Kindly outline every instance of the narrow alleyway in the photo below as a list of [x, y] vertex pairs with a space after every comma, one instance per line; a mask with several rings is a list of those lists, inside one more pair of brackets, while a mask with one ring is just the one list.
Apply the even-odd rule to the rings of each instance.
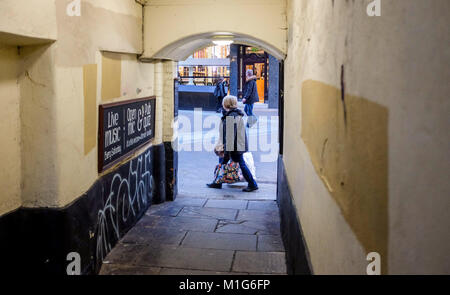
[[275, 201], [260, 201], [228, 199], [217, 199], [181, 197], [175, 201], [152, 206], [138, 224], [127, 233], [105, 259], [100, 274], [143, 274], [195, 275], [208, 274], [286, 274], [284, 249], [281, 241], [278, 208]]
[[[220, 190], [208, 189], [205, 184], [212, 180], [213, 170], [218, 158], [213, 152], [186, 150], [179, 151], [179, 189], [178, 198], [173, 202], [168, 202], [158, 205], [152, 205], [145, 215], [120, 241], [106, 258], [100, 274], [256, 274], [286, 274], [285, 252], [281, 239], [279, 213], [276, 197], [276, 161], [267, 162], [261, 161], [262, 151], [253, 152], [260, 190], [248, 194], [241, 191], [245, 183], [226, 185]], [[203, 129], [197, 134], [182, 139], [184, 145], [192, 144], [196, 140], [201, 140], [209, 130]], [[277, 111], [258, 106], [254, 113], [260, 118], [275, 115]], [[261, 125], [257, 132], [277, 136], [278, 130]], [[194, 111], [180, 111], [180, 115], [185, 115], [194, 126]], [[204, 116], [217, 115], [213, 112], [203, 112]], [[257, 136], [256, 130], [250, 132], [250, 136]]]

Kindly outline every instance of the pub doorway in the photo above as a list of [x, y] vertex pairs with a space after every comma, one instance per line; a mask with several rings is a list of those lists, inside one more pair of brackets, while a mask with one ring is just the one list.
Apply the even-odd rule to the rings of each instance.
[[240, 83], [239, 84], [239, 97], [242, 98], [242, 93], [246, 80], [246, 72], [248, 69], [252, 70], [254, 75], [257, 77], [256, 81], [260, 103], [268, 103], [268, 86], [269, 82], [268, 75], [269, 61], [269, 57], [268, 53], [261, 49], [254, 47], [243, 45], [239, 45], [238, 54], [238, 75]]

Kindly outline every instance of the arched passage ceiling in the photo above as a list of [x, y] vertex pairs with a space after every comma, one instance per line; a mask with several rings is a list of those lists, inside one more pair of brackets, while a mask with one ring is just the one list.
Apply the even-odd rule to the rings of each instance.
[[[174, 42], [166, 46], [154, 54], [151, 59], [168, 59], [178, 61], [184, 60], [194, 52], [198, 50], [214, 44], [212, 41], [216, 35], [224, 36], [224, 33], [219, 33], [208, 33], [191, 36]], [[232, 40], [233, 38], [235, 44], [240, 44], [252, 46], [260, 48], [264, 50], [278, 59], [281, 60], [285, 58], [285, 53], [281, 51], [277, 48], [261, 40], [258, 40], [250, 36], [246, 36], [239, 34], [233, 34], [229, 33], [227, 34]], [[143, 56], [142, 59], [148, 59], [148, 57]]]
[[226, 1], [206, 0], [154, 0], [148, 1], [144, 8], [144, 51], [141, 57], [142, 60], [162, 59], [168, 59], [177, 61], [185, 59], [195, 51], [213, 44], [212, 40], [218, 36], [228, 36], [233, 39], [235, 43], [253, 46], [263, 49], [278, 59], [285, 59], [287, 43], [286, 5], [285, 0], [230, 0]]

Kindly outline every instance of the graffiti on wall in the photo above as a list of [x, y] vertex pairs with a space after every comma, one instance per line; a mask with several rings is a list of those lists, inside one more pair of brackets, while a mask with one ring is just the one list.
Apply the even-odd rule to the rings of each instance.
[[104, 201], [103, 206], [98, 212], [97, 216], [96, 261], [98, 265], [101, 262], [126, 230], [129, 229], [144, 212], [151, 203], [155, 186], [152, 172], [151, 153], [149, 149], [148, 151], [119, 168], [113, 175], [110, 182], [108, 181], [104, 182], [101, 189], [102, 197]]

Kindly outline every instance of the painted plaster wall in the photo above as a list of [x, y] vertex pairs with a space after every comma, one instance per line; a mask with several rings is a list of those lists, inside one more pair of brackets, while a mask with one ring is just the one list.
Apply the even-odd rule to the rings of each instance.
[[0, 195], [0, 215], [4, 213], [15, 209], [21, 205], [20, 186], [21, 173], [20, 136], [20, 93], [17, 79], [17, 75], [19, 70], [20, 59], [16, 47], [7, 46], [0, 44], [0, 119], [0, 133], [2, 139], [0, 145], [0, 161], [1, 165], [0, 174], [0, 185], [2, 188]]
[[47, 206], [53, 204], [57, 196], [57, 164], [59, 157], [56, 151], [57, 143], [57, 129], [58, 115], [56, 109], [57, 98], [55, 89], [56, 77], [55, 68], [52, 64], [54, 61], [55, 47], [50, 45], [42, 45], [38, 46], [28, 46], [21, 49], [21, 55], [22, 61], [19, 78], [20, 94], [21, 138], [22, 173], [22, 206]]
[[[448, 14], [450, 3], [445, 0], [430, 1], [412, 0], [382, 0], [382, 16], [369, 18], [366, 13], [366, 6], [372, 1], [323, 1], [291, 0], [288, 4], [288, 56], [285, 62], [285, 108], [284, 160], [290, 185], [309, 251], [314, 273], [321, 274], [364, 274], [367, 266], [366, 255], [370, 250], [382, 252], [382, 271], [393, 274], [406, 273], [450, 273], [447, 255], [450, 249], [448, 226], [450, 222], [448, 195], [450, 188], [448, 180], [450, 144], [448, 140], [449, 113], [450, 73], [447, 65], [450, 59]], [[345, 86], [345, 93], [341, 92], [341, 79]], [[382, 216], [373, 213], [371, 207]]]
[[[195, 35], [213, 32], [227, 32], [241, 34], [263, 41], [282, 52], [286, 52], [286, 2], [282, 0], [249, 0], [245, 1], [237, 0], [224, 1], [214, 0], [159, 0], [155, 1], [148, 1], [145, 10], [144, 24], [146, 35], [144, 39], [144, 58], [151, 58], [162, 49], [179, 40]], [[194, 51], [211, 44], [208, 40], [204, 42], [198, 40], [190, 45], [183, 42], [177, 45], [173, 51], [177, 51], [180, 47], [187, 46], [186, 51], [188, 52], [185, 58]], [[169, 57], [171, 52], [165, 52]]]
[[[23, 113], [22, 126], [24, 131], [23, 143], [24, 173], [23, 205], [29, 207], [61, 207], [73, 201], [89, 188], [97, 178], [97, 108], [98, 104], [152, 95], [152, 66], [142, 66], [137, 60], [136, 53], [141, 52], [141, 6], [133, 1], [81, 1], [81, 16], [69, 16], [66, 12], [67, 5], [72, 1], [56, 1], [56, 12], [58, 39], [54, 45], [41, 49], [41, 56], [33, 58], [26, 67], [35, 81], [41, 81], [39, 86], [24, 79], [22, 87]], [[121, 77], [116, 81], [102, 81], [104, 56], [103, 51], [130, 53], [128, 54], [115, 54], [120, 64], [119, 71], [112, 73]], [[116, 92], [106, 100], [102, 100], [102, 90], [110, 83], [120, 81]], [[129, 79], [140, 75], [142, 79]], [[26, 99], [31, 96], [37, 97], [32, 100]], [[136, 89], [142, 89], [138, 95]], [[37, 121], [44, 121], [40, 125]]]
[[[65, 14], [65, 3], [57, 4], [58, 30], [64, 34], [58, 41], [60, 44], [56, 54], [55, 66], [60, 74], [56, 76], [61, 80], [57, 82], [58, 104], [58, 112], [61, 116], [57, 123], [58, 129], [58, 142], [57, 153], [62, 156], [58, 159], [57, 195], [56, 206], [64, 206], [78, 197], [90, 187], [98, 177], [97, 168], [97, 143], [98, 117], [98, 104], [114, 102], [154, 95], [154, 66], [150, 64], [143, 64], [138, 61], [137, 56], [142, 50], [142, 7], [134, 1], [116, 1], [82, 1], [81, 17], [70, 17]], [[84, 82], [95, 81], [97, 86], [95, 99], [95, 103], [90, 103], [95, 107], [90, 116], [85, 116], [86, 110], [83, 103], [86, 86]], [[96, 67], [96, 71], [92, 70], [90, 75], [84, 77], [84, 69], [89, 65]], [[85, 151], [84, 141], [96, 142], [94, 148]], [[84, 127], [91, 126], [89, 135]], [[66, 113], [70, 109], [70, 114]]]
[[2, 0], [0, 4], [0, 41], [9, 43], [11, 45], [28, 45], [48, 42], [48, 40], [55, 40], [57, 36], [56, 18], [55, 9], [55, 0]]
[[[23, 149], [23, 137], [27, 137], [27, 132], [22, 130], [23, 124], [20, 118], [23, 118], [22, 91], [23, 82], [33, 84], [28, 89], [30, 90], [35, 87], [41, 87], [40, 82], [33, 80], [29, 71], [25, 71], [24, 65], [25, 61], [24, 57], [26, 49], [22, 46], [38, 44], [44, 44], [52, 42], [57, 38], [57, 32], [55, 6], [55, 0], [5, 0], [0, 2], [0, 91], [1, 95], [0, 126], [2, 137], [0, 145], [0, 161], [2, 165], [0, 176], [3, 191], [0, 196], [0, 216], [22, 205], [22, 196], [24, 168], [22, 155], [27, 155]], [[40, 88], [33, 93], [29, 92], [28, 100], [33, 100], [38, 92], [42, 92]], [[34, 128], [38, 129], [45, 124], [46, 118], [40, 122], [36, 122]], [[39, 107], [45, 108], [45, 102], [38, 101]], [[40, 141], [39, 137], [35, 137], [36, 141]], [[44, 170], [43, 176], [49, 172]], [[39, 51], [37, 46], [33, 50]]]
[[[58, 31], [58, 38], [56, 43], [21, 47], [15, 84], [20, 94], [20, 101], [17, 105], [21, 118], [19, 130], [10, 130], [20, 138], [21, 147], [17, 149], [24, 164], [18, 168], [22, 177], [17, 172], [14, 181], [21, 182], [22, 191], [8, 194], [12, 196], [20, 195], [24, 207], [62, 207], [70, 203], [87, 191], [99, 176], [97, 172], [97, 148], [98, 108], [99, 104], [155, 95], [155, 64], [141, 63], [138, 59], [138, 54], [142, 52], [142, 6], [133, 0], [81, 1], [81, 16], [69, 16], [66, 12], [67, 5], [73, 1], [58, 0], [52, 9], [41, 6], [42, 13], [55, 20], [54, 29]], [[156, 130], [161, 130], [153, 144], [162, 143], [162, 108], [157, 114]], [[0, 214], [21, 205], [16, 201], [9, 201], [8, 206], [1, 210]], [[104, 73], [111, 70], [110, 63], [114, 65], [109, 75], [116, 79], [103, 79]], [[17, 11], [18, 17], [25, 17], [27, 12]], [[10, 116], [20, 117], [11, 110]], [[20, 163], [8, 152], [14, 162]], [[5, 55], [2, 51], [0, 59]], [[4, 121], [2, 117], [2, 129]]]

